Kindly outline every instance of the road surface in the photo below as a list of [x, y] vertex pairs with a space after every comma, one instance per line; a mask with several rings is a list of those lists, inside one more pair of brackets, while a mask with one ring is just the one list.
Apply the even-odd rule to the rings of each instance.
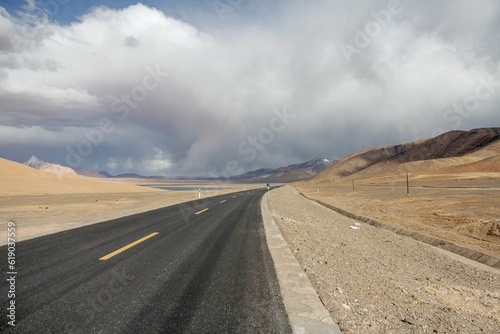
[[[260, 210], [260, 200], [265, 190], [253, 190], [245, 192], [220, 196], [156, 210], [18, 243], [16, 247], [16, 267], [15, 298], [8, 298], [9, 282], [1, 280], [2, 321], [0, 327], [1, 332], [26, 333], [291, 333], [291, 328], [282, 302], [274, 268], [265, 239]], [[6, 317], [8, 302], [15, 300], [15, 327], [10, 326]], [[7, 275], [7, 246], [0, 248], [4, 258], [0, 263], [1, 272]]]

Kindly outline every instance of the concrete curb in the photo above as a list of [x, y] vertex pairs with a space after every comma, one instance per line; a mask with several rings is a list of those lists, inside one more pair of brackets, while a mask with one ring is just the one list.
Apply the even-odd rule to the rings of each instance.
[[268, 193], [262, 197], [261, 208], [267, 242], [274, 264], [284, 304], [287, 311], [291, 326], [294, 334], [340, 334], [341, 332], [338, 326], [332, 319], [329, 313], [324, 306], [317, 293], [312, 286], [309, 279], [292, 253], [288, 245], [284, 239], [278, 227], [275, 223], [268, 205]]
[[424, 235], [413, 231], [384, 224], [374, 220], [354, 214], [318, 200], [310, 198], [299, 191], [302, 196], [307, 199], [317, 203], [327, 208], [337, 212], [345, 216], [368, 224], [373, 226], [382, 228], [404, 236], [410, 237], [416, 240], [442, 249], [456, 254], [496, 269], [500, 269], [500, 259], [471, 249], [466, 248], [444, 240]]

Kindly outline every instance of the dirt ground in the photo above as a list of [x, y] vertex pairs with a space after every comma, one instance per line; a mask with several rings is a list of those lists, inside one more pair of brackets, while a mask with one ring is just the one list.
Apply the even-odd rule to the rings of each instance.
[[383, 223], [408, 229], [424, 234], [449, 241], [461, 246], [479, 251], [493, 256], [500, 257], [500, 179], [485, 179], [481, 180], [461, 180], [410, 182], [410, 195], [406, 195], [407, 191], [406, 183], [375, 184], [361, 181], [355, 181], [354, 191], [350, 183], [339, 184], [331, 183], [330, 187], [326, 183], [316, 188], [316, 184], [301, 185], [297, 188], [310, 198], [314, 198], [358, 215], [373, 219]]
[[[152, 189], [145, 187], [143, 192], [119, 192], [85, 193], [42, 195], [36, 195], [0, 196], [0, 231], [6, 231], [8, 222], [12, 221], [16, 223], [17, 241], [25, 240], [44, 235], [108, 220], [171, 205], [198, 199], [198, 191], [173, 191]], [[231, 192], [244, 190], [245, 185], [230, 185], [226, 189], [206, 190], [202, 192], [203, 197], [209, 197]], [[6, 233], [0, 237], [0, 245], [6, 244]], [[181, 186], [184, 184], [176, 183], [173, 186]], [[194, 186], [190, 182], [189, 187]]]
[[[497, 333], [500, 326], [500, 271], [392, 232], [354, 221], [305, 198], [294, 188], [287, 186], [271, 192], [269, 201], [272, 214], [285, 239], [315, 288], [332, 317], [339, 325], [343, 333]], [[393, 193], [382, 191], [387, 196], [377, 199], [386, 204], [380, 208], [395, 217], [397, 212], [403, 212], [404, 205], [394, 208], [394, 203], [410, 201], [414, 198], [401, 196], [397, 187]], [[332, 201], [335, 206], [362, 200], [362, 205], [373, 209], [367, 213], [375, 212], [379, 208], [366, 197], [347, 197], [344, 191]], [[427, 189], [423, 189], [420, 197], [415, 196], [423, 213], [425, 202], [431, 217], [432, 211], [445, 208], [444, 203], [437, 206], [427, 200], [431, 199]], [[369, 217], [365, 210], [359, 213]]]

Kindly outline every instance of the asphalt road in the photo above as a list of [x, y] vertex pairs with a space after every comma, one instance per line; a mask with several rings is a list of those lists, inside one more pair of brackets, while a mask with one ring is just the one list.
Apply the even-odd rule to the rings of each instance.
[[[18, 243], [16, 247], [17, 272], [15, 297], [16, 313], [15, 328], [8, 325], [7, 313], [9, 285], [5, 278], [1, 280], [1, 331], [19, 333], [291, 333], [291, 328], [282, 301], [274, 268], [265, 238], [260, 209], [260, 200], [265, 190], [254, 190], [245, 192], [220, 196], [156, 210]], [[7, 274], [7, 248], [3, 246], [0, 252], [4, 258], [0, 263], [1, 273]]]

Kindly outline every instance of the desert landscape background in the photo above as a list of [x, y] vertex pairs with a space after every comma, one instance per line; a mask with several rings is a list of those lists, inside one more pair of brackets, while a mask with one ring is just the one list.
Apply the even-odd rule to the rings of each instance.
[[274, 219], [291, 250], [310, 280], [325, 306], [338, 324], [342, 332], [356, 334], [389, 333], [497, 333], [500, 326], [500, 270], [490, 267], [382, 228], [353, 220], [302, 196], [298, 190], [288, 185], [272, 192], [268, 201]]
[[[84, 332], [122, 331], [151, 332], [172, 328], [219, 332], [231, 325], [251, 333], [264, 320], [286, 320], [278, 297], [291, 287], [274, 281], [272, 261], [288, 267], [287, 259], [300, 263], [289, 279], [307, 276], [314, 288], [301, 284], [327, 309], [344, 334], [398, 333], [500, 333], [500, 1], [351, 1], [347, 0], [297, 1], [133, 1], [53, 1], [21, 0], [0, 3], [0, 232], [0, 246], [10, 250], [4, 271], [19, 269], [17, 310], [9, 310], [0, 331], [15, 324], [18, 331], [40, 328], [54, 331], [74, 324]], [[116, 269], [130, 269], [135, 281], [91, 319], [79, 306], [81, 298], [104, 297], [108, 278], [114, 279]], [[293, 253], [270, 261], [273, 247], [263, 241], [283, 237], [281, 247]], [[259, 197], [267, 222], [276, 222], [272, 236], [262, 229], [258, 205]], [[103, 255], [128, 250], [108, 263], [99, 262]], [[19, 244], [6, 245], [10, 232]], [[307, 308], [302, 297], [294, 296], [298, 304]], [[161, 235], [150, 239], [145, 230]], [[329, 319], [324, 312], [313, 320]], [[291, 324], [296, 314], [287, 312]], [[11, 291], [14, 284], [4, 280]]]
[[348, 218], [303, 197], [314, 199], [360, 216], [375, 220], [386, 225], [413, 231], [496, 257], [500, 257], [500, 154], [499, 128], [449, 132], [437, 137], [400, 145], [373, 148], [356, 152], [342, 159], [310, 180], [281, 188], [271, 195], [269, 202], [274, 218], [287, 242], [318, 293], [325, 306], [344, 333], [497, 333], [500, 321], [500, 284], [498, 267], [493, 268], [387, 230]]
[[[211, 196], [248, 189], [257, 185], [231, 184], [212, 181], [175, 181], [167, 180], [119, 179], [91, 178], [71, 173], [68, 167], [43, 164], [41, 170], [0, 158], [0, 229], [5, 230], [9, 221], [15, 221], [17, 229], [17, 241], [24, 240], [65, 230], [180, 203], [199, 199], [199, 189], [201, 189], [202, 199]], [[148, 183], [164, 186], [181, 187], [195, 190], [173, 191], [159, 189], [148, 186]], [[6, 235], [1, 235], [0, 244], [6, 244]]]
[[[406, 144], [368, 149], [349, 155], [307, 182], [295, 183], [299, 190], [309, 197], [317, 199], [347, 211], [391, 225], [411, 230], [452, 242], [500, 258], [500, 128], [488, 128], [468, 131], [452, 131], [431, 139], [421, 140]], [[407, 195], [406, 173], [408, 173], [410, 195]]]
[[[278, 179], [303, 174], [302, 168], [316, 176], [308, 180], [296, 182], [272, 192], [267, 200], [274, 218], [290, 248], [309, 278], [328, 311], [345, 333], [435, 332], [494, 333], [500, 321], [499, 270], [467, 259], [383, 229], [355, 222], [301, 196], [319, 200], [358, 215], [448, 241], [496, 257], [500, 257], [500, 129], [494, 128], [450, 132], [437, 137], [400, 145], [362, 150], [335, 162], [318, 159], [302, 164], [255, 173], [248, 173], [248, 178], [239, 177], [236, 184], [219, 180], [168, 180], [126, 177], [115, 178], [89, 173], [95, 177], [82, 176], [67, 167], [44, 163], [32, 158], [30, 166], [0, 158], [0, 228], [5, 229], [8, 221], [15, 221], [19, 241], [170, 205], [230, 192], [262, 187], [262, 182], [271, 176]], [[407, 194], [407, 172], [411, 194]], [[314, 173], [316, 162], [322, 167]]]
[[[336, 162], [325, 159], [315, 159], [304, 163], [276, 169], [264, 169], [234, 177], [234, 183], [218, 180], [163, 180], [144, 178], [105, 178], [102, 174], [85, 172], [95, 177], [82, 176], [69, 167], [46, 163], [33, 157], [24, 164], [0, 159], [0, 225], [12, 220], [19, 224], [19, 239], [23, 240], [28, 238], [170, 205], [198, 199], [201, 188], [204, 197], [246, 189], [262, 187], [262, 182], [294, 178], [302, 179], [305, 174], [316, 175], [310, 180], [293, 183], [306, 196], [320, 200], [359, 215], [442, 239], [498, 257], [500, 252], [500, 128], [483, 128], [469, 131], [451, 131], [436, 137], [392, 146], [371, 148], [356, 152]], [[183, 192], [152, 188], [154, 184], [162, 186], [188, 186]], [[410, 180], [410, 196], [406, 194], [406, 173]]]

